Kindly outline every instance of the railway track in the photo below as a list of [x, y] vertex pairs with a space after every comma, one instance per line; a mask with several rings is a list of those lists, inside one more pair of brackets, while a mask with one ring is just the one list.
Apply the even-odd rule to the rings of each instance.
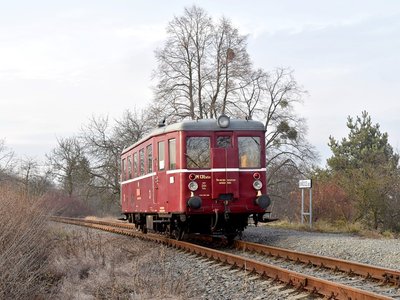
[[366, 264], [328, 257], [290, 250], [249, 242], [237, 240], [234, 243], [235, 248], [258, 253], [266, 255], [285, 259], [323, 268], [325, 268], [365, 277], [365, 278], [374, 279], [383, 283], [389, 283], [400, 287], [400, 270], [394, 270]]
[[[271, 278], [276, 282], [281, 282], [299, 290], [304, 290], [309, 293], [323, 296], [332, 299], [387, 299], [400, 298], [399, 288], [400, 284], [400, 271], [326, 257], [299, 252], [243, 241], [234, 241], [234, 249], [226, 250], [218, 250], [196, 244], [170, 239], [165, 236], [150, 233], [146, 234], [133, 230], [134, 225], [120, 222], [110, 222], [99, 220], [92, 220], [52, 217], [51, 220], [59, 222], [89, 227], [125, 235], [137, 237], [168, 245], [192, 253], [246, 270], [263, 277]], [[307, 271], [306, 265], [317, 267], [323, 271]], [[333, 277], [341, 279], [333, 281]], [[361, 276], [354, 279], [354, 275]], [[276, 262], [280, 260], [279, 267]], [[359, 287], [353, 287], [354, 283]]]

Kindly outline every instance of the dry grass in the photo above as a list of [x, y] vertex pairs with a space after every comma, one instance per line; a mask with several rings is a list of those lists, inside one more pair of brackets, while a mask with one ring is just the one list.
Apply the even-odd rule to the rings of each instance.
[[[161, 246], [132, 239], [79, 228], [71, 231], [71, 227], [48, 222], [42, 200], [27, 197], [12, 186], [0, 185], [0, 299], [184, 299], [188, 298], [184, 284], [186, 277], [178, 272], [170, 262], [171, 256], [171, 250]], [[49, 231], [49, 223], [54, 228]]]
[[47, 276], [47, 265], [50, 239], [47, 233], [47, 221], [43, 209], [42, 202], [37, 199], [30, 198], [18, 192], [14, 186], [8, 185], [1, 185], [0, 188], [0, 291], [0, 299], [30, 299], [49, 292], [52, 279]]
[[367, 228], [362, 224], [358, 222], [347, 222], [343, 220], [339, 220], [335, 222], [330, 222], [322, 220], [317, 221], [312, 224], [312, 228], [309, 227], [309, 223], [302, 224], [298, 222], [293, 222], [286, 220], [281, 220], [274, 222], [270, 223], [269, 222], [267, 226], [283, 228], [288, 229], [310, 231], [322, 232], [331, 233], [349, 233], [354, 234], [365, 237], [372, 238], [396, 238], [399, 236], [394, 233], [390, 231], [386, 231], [382, 232], [375, 230], [371, 230]]
[[71, 230], [66, 227], [61, 227], [55, 232], [58, 241], [57, 248], [53, 254], [52, 272], [63, 279], [59, 287], [58, 297], [62, 299], [186, 299], [185, 276], [177, 276], [177, 273], [169, 263], [167, 254], [170, 250], [162, 246], [137, 240], [94, 231], [87, 229], [77, 229]]

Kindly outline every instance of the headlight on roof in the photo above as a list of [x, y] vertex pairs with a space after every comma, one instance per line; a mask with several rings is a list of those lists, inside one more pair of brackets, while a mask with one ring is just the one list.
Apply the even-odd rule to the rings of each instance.
[[224, 115], [220, 115], [218, 118], [217, 122], [219, 127], [222, 128], [227, 128], [229, 126], [230, 122], [230, 118], [228, 116]]

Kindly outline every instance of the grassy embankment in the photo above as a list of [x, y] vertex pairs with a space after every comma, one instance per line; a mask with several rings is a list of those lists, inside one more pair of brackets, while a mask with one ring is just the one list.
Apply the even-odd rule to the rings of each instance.
[[76, 227], [67, 226], [47, 221], [47, 215], [51, 211], [42, 199], [32, 199], [17, 191], [15, 187], [0, 185], [0, 299], [78, 299], [83, 298], [106, 299], [166, 299], [178, 299], [187, 296], [184, 283], [185, 276], [176, 277], [176, 272], [171, 269], [166, 252], [169, 250], [155, 244]]
[[10, 185], [2, 185], [0, 188], [0, 299], [31, 299], [48, 292], [52, 283], [52, 279], [48, 275], [47, 269], [50, 249], [51, 248], [50, 237], [47, 232], [47, 223], [42, 204], [38, 199], [31, 199], [18, 192], [14, 186]]

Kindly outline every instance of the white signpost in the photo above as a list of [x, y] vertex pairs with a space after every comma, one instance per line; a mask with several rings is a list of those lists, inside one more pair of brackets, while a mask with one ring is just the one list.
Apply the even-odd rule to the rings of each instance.
[[[312, 226], [312, 181], [311, 179], [308, 179], [304, 180], [299, 180], [299, 188], [301, 189], [302, 193], [301, 212], [301, 222], [303, 225], [305, 217], [305, 216], [309, 216], [309, 221], [310, 229]], [[304, 206], [304, 189], [309, 189], [309, 211], [307, 212], [304, 211], [305, 207]]]

